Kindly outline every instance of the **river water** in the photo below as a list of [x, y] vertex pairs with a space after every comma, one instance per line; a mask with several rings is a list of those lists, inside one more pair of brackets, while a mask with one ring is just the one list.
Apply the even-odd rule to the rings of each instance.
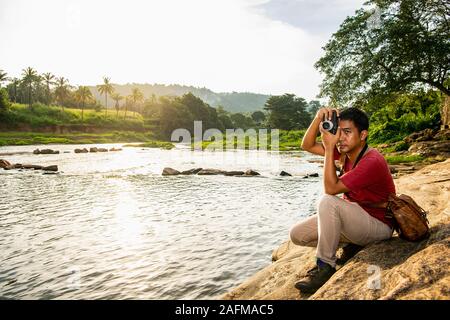
[[[50, 146], [9, 146], [0, 148], [0, 158], [14, 163], [46, 165], [58, 165], [60, 173], [54, 176], [31, 170], [0, 170], [0, 298], [27, 299], [216, 299], [270, 263], [272, 251], [288, 238], [288, 231], [292, 224], [315, 212], [315, 205], [322, 191], [321, 178], [301, 178], [304, 174], [322, 171], [318, 164], [308, 162], [312, 157], [302, 152], [234, 151], [193, 151], [181, 145], [171, 150], [128, 147], [119, 152], [74, 154], [73, 149], [92, 145], [54, 145]], [[170, 167], [180, 170], [202, 167], [229, 170], [245, 170], [250, 168], [262, 174], [256, 177], [202, 176], [161, 176], [163, 167]], [[32, 155], [31, 150], [50, 147], [62, 153], [54, 155]], [[97, 147], [121, 147], [121, 144], [96, 144]], [[280, 170], [292, 173], [292, 177], [279, 177]], [[29, 152], [22, 154], [4, 155], [10, 152]]]

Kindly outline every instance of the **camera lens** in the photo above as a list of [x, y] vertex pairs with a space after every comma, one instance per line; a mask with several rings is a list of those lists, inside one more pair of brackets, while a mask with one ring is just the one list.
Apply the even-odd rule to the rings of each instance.
[[322, 125], [323, 129], [327, 130], [329, 131], [332, 127], [332, 123], [329, 121], [324, 121]]

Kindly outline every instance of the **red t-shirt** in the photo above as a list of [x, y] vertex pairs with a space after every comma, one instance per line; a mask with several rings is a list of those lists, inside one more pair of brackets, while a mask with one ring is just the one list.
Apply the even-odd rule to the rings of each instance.
[[[354, 169], [352, 169], [353, 164], [347, 157], [345, 163], [345, 174], [340, 177], [341, 181], [350, 191], [344, 194], [343, 198], [352, 202], [356, 202], [367, 212], [372, 216], [392, 227], [391, 221], [385, 217], [386, 209], [369, 207], [363, 204], [368, 202], [377, 203], [387, 201], [389, 193], [395, 193], [395, 186], [387, 163], [383, 156], [375, 149], [371, 149], [362, 157]], [[335, 161], [340, 158], [339, 152], [335, 148]]]

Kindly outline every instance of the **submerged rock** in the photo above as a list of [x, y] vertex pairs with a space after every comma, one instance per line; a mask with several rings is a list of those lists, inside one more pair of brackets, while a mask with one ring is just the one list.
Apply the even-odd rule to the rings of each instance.
[[293, 176], [289, 173], [284, 171], [281, 171], [280, 174], [280, 176]]
[[86, 148], [80, 149], [79, 150], [78, 148], [73, 151], [76, 153], [88, 153], [89, 152]]
[[227, 171], [223, 174], [226, 176], [240, 176], [245, 174], [245, 172], [243, 171]]

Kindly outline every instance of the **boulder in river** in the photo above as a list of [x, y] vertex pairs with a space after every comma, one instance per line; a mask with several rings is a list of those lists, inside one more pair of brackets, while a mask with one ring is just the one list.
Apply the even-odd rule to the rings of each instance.
[[243, 171], [227, 171], [223, 174], [226, 176], [241, 176], [245, 174], [245, 172]]
[[11, 166], [11, 163], [9, 161], [2, 159], [0, 159], [0, 168], [3, 168]]
[[122, 149], [120, 148], [113, 148], [115, 147], [111, 148], [110, 147], [109, 151], [122, 151]]
[[76, 153], [88, 153], [89, 152], [86, 148], [80, 149], [79, 150], [78, 148], [73, 151]]
[[47, 171], [54, 171], [54, 172], [58, 171], [58, 166], [56, 165], [51, 165], [49, 166], [43, 167], [42, 170]]
[[202, 170], [202, 168], [194, 168], [192, 169], [186, 170], [181, 172], [180, 174], [185, 175], [189, 175], [196, 174]]
[[162, 174], [163, 176], [168, 175], [179, 175], [180, 173], [179, 171], [169, 167], [165, 167], [167, 168], [164, 168]]
[[261, 174], [253, 170], [250, 169], [246, 171], [244, 175], [247, 176], [256, 176]]
[[29, 169], [40, 170], [44, 167], [43, 166], [37, 165], [27, 164], [23, 164], [21, 168], [25, 169]]
[[92, 153], [98, 152], [98, 148], [96, 147], [91, 147], [89, 151]]
[[220, 175], [225, 173], [225, 171], [217, 169], [202, 169], [196, 174], [201, 175]]
[[284, 171], [281, 171], [280, 174], [280, 176], [293, 176], [289, 173]]
[[49, 149], [45, 149], [39, 150], [41, 149], [35, 149], [33, 152], [33, 154], [59, 154], [60, 152], [56, 150]]
[[108, 152], [108, 149], [104, 148], [97, 148], [97, 152]]

